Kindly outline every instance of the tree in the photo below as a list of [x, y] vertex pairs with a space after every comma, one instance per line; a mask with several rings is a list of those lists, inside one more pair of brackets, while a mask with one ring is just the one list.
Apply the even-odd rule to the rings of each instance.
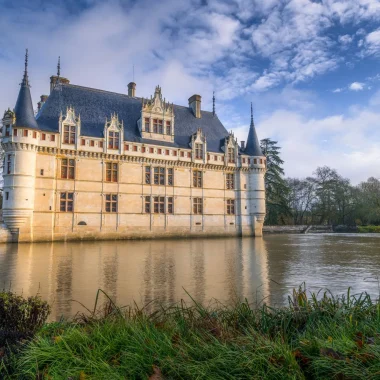
[[266, 205], [267, 212], [265, 222], [267, 224], [273, 225], [281, 223], [285, 224], [285, 218], [290, 215], [290, 209], [288, 205], [288, 197], [289, 189], [286, 182], [283, 177], [284, 173], [282, 166], [284, 162], [280, 157], [280, 148], [277, 144], [277, 141], [273, 141], [268, 138], [260, 141], [261, 150], [266, 157], [267, 165], [267, 170], [265, 175]]

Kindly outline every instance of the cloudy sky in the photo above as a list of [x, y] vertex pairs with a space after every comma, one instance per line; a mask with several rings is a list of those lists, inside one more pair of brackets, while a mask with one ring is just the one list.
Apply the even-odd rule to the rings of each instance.
[[196, 92], [202, 95], [202, 108], [211, 110], [212, 92], [216, 93], [218, 115], [228, 130], [233, 130], [239, 141], [246, 139], [249, 123], [249, 105], [252, 100], [259, 138], [269, 137], [278, 141], [281, 147], [287, 176], [303, 177], [311, 174], [317, 166], [330, 165], [356, 184], [370, 176], [380, 177], [380, 0], [159, 0], [111, 0], [107, 1], [87, 0], [51, 1], [39, 0], [0, 0], [0, 111], [14, 107], [23, 70], [24, 50], [28, 46], [30, 55], [29, 75], [34, 103], [38, 101], [39, 95], [49, 93], [49, 76], [56, 73], [57, 57], [61, 56], [62, 74], [76, 84], [118, 92], [126, 92], [128, 83], [133, 79], [133, 65], [138, 96], [151, 96], [157, 83], [161, 85], [165, 98], [175, 103], [186, 105], [189, 97]]

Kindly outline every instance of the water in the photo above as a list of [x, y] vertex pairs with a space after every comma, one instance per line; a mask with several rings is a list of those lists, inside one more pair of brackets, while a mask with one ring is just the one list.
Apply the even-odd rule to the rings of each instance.
[[327, 288], [335, 294], [345, 293], [350, 285], [354, 292], [366, 291], [377, 297], [379, 293], [378, 280], [380, 273], [380, 236], [374, 235], [271, 235], [256, 239], [246, 238], [177, 240], [50, 243], [9, 245], [0, 245], [0, 286], [28, 296], [38, 293], [53, 306], [51, 320], [67, 317], [84, 310], [80, 303], [91, 308], [94, 302], [97, 289], [101, 288], [121, 306], [135, 302], [142, 306], [155, 299], [170, 304], [182, 299], [189, 300], [188, 292], [195, 299], [206, 304], [214, 298], [228, 304], [237, 299], [247, 298], [251, 303], [264, 300], [271, 305], [283, 305], [292, 289], [306, 282], [307, 288], [312, 291]]

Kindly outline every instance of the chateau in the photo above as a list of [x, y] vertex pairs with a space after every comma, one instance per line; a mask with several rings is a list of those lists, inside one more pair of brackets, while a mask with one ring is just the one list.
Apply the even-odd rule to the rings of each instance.
[[261, 236], [265, 212], [265, 197], [264, 176], [267, 162], [261, 151], [254, 126], [251, 106], [251, 122], [246, 143], [238, 144], [232, 133], [228, 133], [215, 113], [215, 98], [212, 112], [202, 110], [201, 95], [190, 96], [188, 106], [181, 106], [170, 103], [163, 98], [161, 86], [157, 86], [150, 98], [136, 97], [136, 83], [129, 83], [126, 95], [70, 84], [69, 80], [60, 76], [60, 63], [57, 75], [50, 77], [50, 94], [41, 96], [36, 117], [33, 109], [27, 69], [28, 58], [26, 54], [25, 70], [15, 108], [4, 112], [2, 134], [2, 145], [5, 152], [4, 165], [3, 218], [7, 231], [0, 236], [0, 240], [17, 242], [95, 239], [115, 239], [200, 236]]

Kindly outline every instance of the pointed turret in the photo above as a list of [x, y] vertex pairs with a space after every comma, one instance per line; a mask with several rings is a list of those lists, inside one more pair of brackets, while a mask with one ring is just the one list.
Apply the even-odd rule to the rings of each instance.
[[16, 127], [22, 127], [34, 129], [39, 129], [34, 115], [33, 105], [31, 96], [27, 70], [28, 68], [28, 49], [26, 49], [25, 60], [25, 69], [24, 74], [19, 93], [15, 108], [16, 121], [14, 125]]
[[252, 156], [264, 156], [261, 150], [259, 141], [256, 132], [253, 119], [253, 111], [252, 102], [251, 105], [251, 121], [247, 142], [246, 147], [244, 151], [244, 153], [249, 155]]

